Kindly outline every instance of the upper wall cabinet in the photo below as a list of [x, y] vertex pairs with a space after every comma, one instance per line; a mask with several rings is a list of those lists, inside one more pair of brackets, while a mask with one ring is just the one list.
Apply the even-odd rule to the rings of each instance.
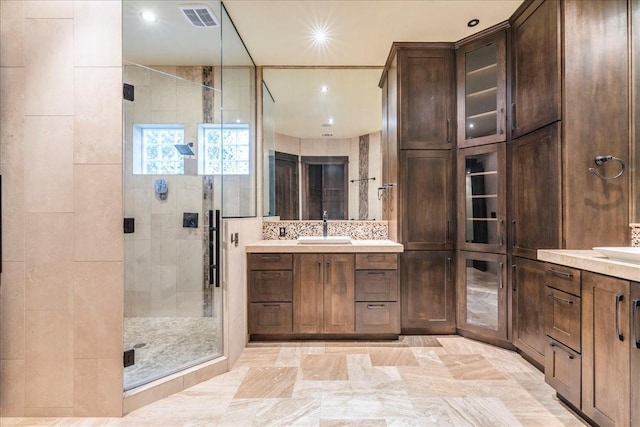
[[512, 110], [511, 125], [513, 139], [561, 119], [562, 115], [561, 104], [561, 56], [560, 13], [559, 1], [555, 0], [533, 1], [513, 22], [512, 39], [513, 72], [512, 81]]
[[457, 63], [458, 123], [457, 139], [459, 148], [505, 141], [506, 137], [505, 125], [506, 121], [505, 107], [506, 103], [506, 35], [504, 30], [497, 33], [466, 43], [459, 48], [456, 53]]
[[450, 47], [440, 48], [401, 49], [398, 54], [398, 74], [400, 81], [399, 87], [400, 149], [448, 149], [454, 146], [455, 135], [454, 98], [455, 94], [453, 64], [453, 51]]

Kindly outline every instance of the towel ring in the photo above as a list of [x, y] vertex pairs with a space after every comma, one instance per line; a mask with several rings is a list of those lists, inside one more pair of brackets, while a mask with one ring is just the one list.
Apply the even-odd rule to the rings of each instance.
[[626, 166], [623, 160], [619, 158], [609, 155], [604, 156], [595, 156], [594, 163], [598, 166], [603, 164], [610, 160], [614, 160], [619, 162], [621, 167], [620, 171], [614, 176], [609, 176], [609, 177], [601, 175], [596, 169], [592, 167], [587, 170], [592, 173], [598, 177], [607, 180], [616, 179], [622, 176], [625, 171]]

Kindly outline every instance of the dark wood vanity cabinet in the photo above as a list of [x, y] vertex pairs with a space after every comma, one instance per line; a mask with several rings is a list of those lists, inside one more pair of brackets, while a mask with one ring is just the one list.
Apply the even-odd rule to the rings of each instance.
[[559, 0], [534, 0], [512, 21], [512, 86], [511, 122], [512, 137], [517, 138], [561, 119], [562, 115], [562, 56], [560, 6]]
[[295, 333], [353, 333], [355, 324], [354, 303], [355, 288], [354, 273], [354, 254], [294, 254], [294, 284], [293, 297], [294, 315], [293, 328]]
[[545, 350], [548, 345], [545, 333], [545, 327], [544, 304], [546, 296], [545, 291], [545, 266], [543, 262], [522, 258], [514, 258], [512, 266], [512, 300], [513, 343], [524, 355], [541, 369], [544, 365], [545, 359]]
[[[582, 277], [582, 346], [583, 350], [582, 371], [582, 411], [600, 426], [627, 426], [631, 424], [630, 355], [633, 350], [633, 314], [630, 282], [624, 280], [584, 271]], [[637, 382], [638, 376], [632, 379]]]
[[455, 313], [455, 298], [454, 255], [452, 251], [406, 251], [401, 256], [401, 324], [403, 333], [454, 333], [456, 324]]
[[291, 254], [250, 254], [248, 258], [249, 278], [248, 292], [249, 296], [249, 334], [284, 334], [292, 332], [293, 286], [292, 270], [293, 266]]
[[397, 254], [356, 254], [355, 269], [355, 302], [355, 329], [356, 333], [400, 334], [400, 326], [398, 256]]

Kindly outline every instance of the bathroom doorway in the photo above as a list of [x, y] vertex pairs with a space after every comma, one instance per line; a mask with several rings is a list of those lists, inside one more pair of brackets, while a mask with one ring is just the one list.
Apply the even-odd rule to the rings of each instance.
[[330, 220], [348, 220], [348, 156], [303, 156], [301, 160], [302, 168], [302, 219], [307, 220], [322, 219], [325, 210]]

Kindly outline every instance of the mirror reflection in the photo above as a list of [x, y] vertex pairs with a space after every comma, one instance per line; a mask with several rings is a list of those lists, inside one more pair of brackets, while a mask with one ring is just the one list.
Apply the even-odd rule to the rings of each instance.
[[378, 84], [383, 68], [371, 67], [367, 68], [264, 68], [263, 73], [263, 112], [264, 216], [278, 216], [281, 220], [320, 219], [325, 210], [331, 220], [372, 220], [381, 218], [381, 205], [377, 189], [381, 184], [381, 154], [382, 94]]

